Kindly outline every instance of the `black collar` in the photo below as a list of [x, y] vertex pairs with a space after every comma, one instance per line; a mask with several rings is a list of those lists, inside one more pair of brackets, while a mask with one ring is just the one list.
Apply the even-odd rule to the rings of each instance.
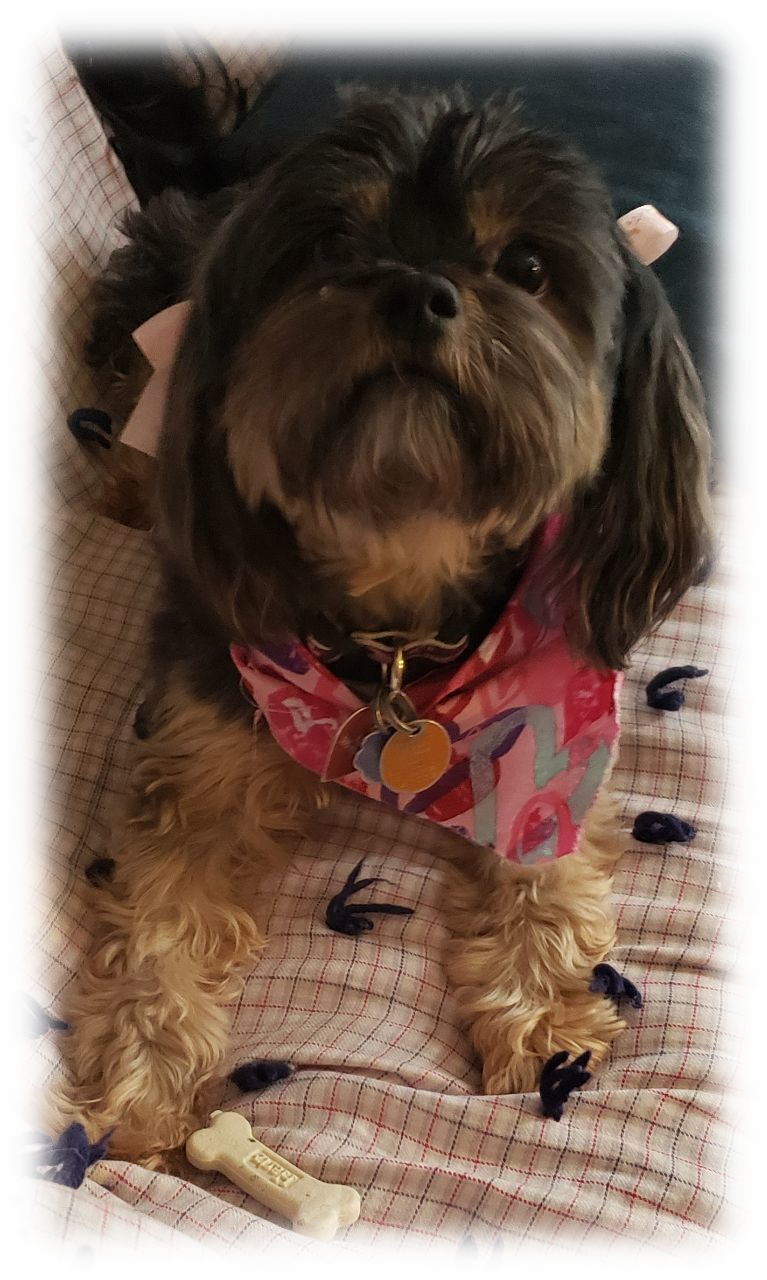
[[525, 558], [518, 553], [505, 552], [492, 562], [485, 587], [477, 593], [474, 600], [456, 608], [447, 616], [434, 636], [416, 639], [404, 632], [374, 632], [346, 631], [324, 615], [318, 615], [308, 623], [303, 639], [308, 649], [342, 681], [353, 689], [374, 688], [380, 683], [382, 666], [389, 664], [398, 648], [402, 648], [407, 662], [406, 683], [420, 678], [436, 668], [455, 664], [472, 654], [495, 624], [522, 577]]

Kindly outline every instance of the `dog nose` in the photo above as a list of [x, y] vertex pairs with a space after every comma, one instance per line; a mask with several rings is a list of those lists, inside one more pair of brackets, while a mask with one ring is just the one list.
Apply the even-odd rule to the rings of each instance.
[[437, 339], [459, 315], [461, 308], [460, 299], [457, 289], [443, 276], [411, 272], [398, 276], [384, 285], [378, 297], [378, 309], [394, 336], [415, 339]]

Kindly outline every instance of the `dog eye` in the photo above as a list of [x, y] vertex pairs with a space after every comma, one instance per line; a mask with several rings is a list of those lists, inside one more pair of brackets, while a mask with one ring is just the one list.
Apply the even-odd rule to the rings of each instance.
[[548, 273], [543, 259], [539, 251], [528, 242], [518, 241], [509, 245], [501, 254], [495, 265], [495, 273], [511, 283], [517, 285], [533, 296], [540, 296], [546, 289], [548, 282]]

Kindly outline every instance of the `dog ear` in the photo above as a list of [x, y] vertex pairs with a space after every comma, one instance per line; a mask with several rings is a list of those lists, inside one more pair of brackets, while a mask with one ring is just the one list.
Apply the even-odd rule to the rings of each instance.
[[622, 668], [632, 647], [665, 618], [685, 591], [704, 577], [711, 561], [712, 527], [710, 504], [710, 441], [702, 388], [674, 314], [652, 269], [640, 264], [621, 243], [627, 274], [623, 308], [623, 333], [613, 399], [608, 448], [599, 474], [575, 501], [562, 542], [570, 569], [576, 570], [579, 586], [577, 640], [590, 656], [613, 668]]
[[[290, 527], [276, 508], [265, 501], [252, 511], [238, 491], [227, 456], [226, 433], [220, 421], [228, 371], [239, 336], [236, 316], [228, 306], [232, 292], [215, 268], [201, 274], [193, 291], [190, 313], [171, 374], [158, 456], [158, 493], [156, 535], [168, 571], [185, 583], [201, 606], [214, 616], [228, 638], [252, 642], [278, 638], [294, 630], [297, 624], [286, 598], [316, 600], [317, 593], [301, 583], [309, 571], [301, 558]], [[283, 591], [286, 580], [299, 590]]]

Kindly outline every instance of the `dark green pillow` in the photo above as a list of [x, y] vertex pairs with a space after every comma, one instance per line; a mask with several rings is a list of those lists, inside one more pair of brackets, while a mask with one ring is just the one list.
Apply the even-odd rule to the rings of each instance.
[[535, 120], [577, 139], [610, 181], [618, 213], [642, 204], [655, 204], [681, 228], [680, 242], [657, 266], [679, 316], [707, 389], [709, 412], [719, 451], [753, 492], [767, 498], [767, 52], [713, 0], [535, 0], [321, 0], [289, 50], [286, 65], [222, 149], [229, 174], [242, 174], [265, 147], [280, 146], [328, 121], [336, 111], [335, 84], [354, 81], [381, 87], [448, 87], [461, 82], [478, 102], [496, 90], [519, 90]]

